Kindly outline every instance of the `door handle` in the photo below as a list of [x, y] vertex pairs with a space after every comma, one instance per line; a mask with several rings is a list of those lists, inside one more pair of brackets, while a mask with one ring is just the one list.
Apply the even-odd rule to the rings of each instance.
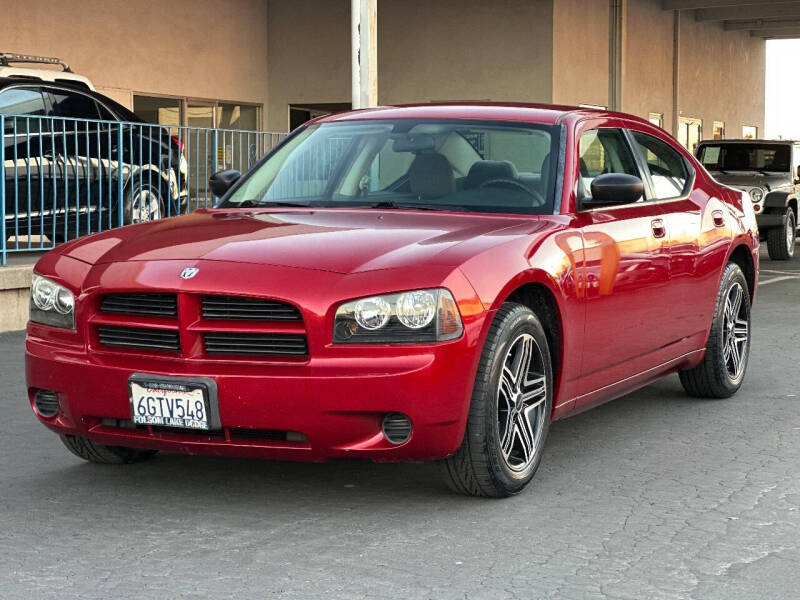
[[720, 228], [725, 226], [725, 221], [723, 212], [720, 210], [713, 210], [712, 213], [713, 222], [715, 226]]
[[654, 237], [659, 238], [664, 238], [666, 235], [666, 229], [664, 223], [662, 219], [655, 219], [651, 221], [651, 226]]

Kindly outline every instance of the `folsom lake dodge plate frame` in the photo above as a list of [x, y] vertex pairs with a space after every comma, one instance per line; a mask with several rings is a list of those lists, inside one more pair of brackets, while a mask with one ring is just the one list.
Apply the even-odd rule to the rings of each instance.
[[131, 408], [131, 419], [135, 425], [146, 425], [204, 431], [220, 429], [216, 382], [210, 378], [174, 377], [136, 373], [128, 379], [129, 396]]

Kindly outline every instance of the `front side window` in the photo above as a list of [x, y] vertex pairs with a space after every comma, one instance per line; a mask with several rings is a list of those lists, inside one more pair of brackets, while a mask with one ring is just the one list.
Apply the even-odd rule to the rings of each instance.
[[[0, 92], [0, 114], [13, 115], [22, 115], [34, 117], [45, 116], [46, 112], [43, 97], [39, 90], [24, 88], [11, 88]], [[39, 128], [38, 119], [14, 119], [6, 117], [5, 122], [5, 134], [11, 134], [15, 133], [15, 120], [16, 122], [16, 132], [23, 135], [27, 129], [33, 130]]]
[[728, 144], [707, 144], [702, 146], [698, 153], [699, 160], [708, 170], [721, 171], [764, 171], [787, 172], [791, 167], [791, 147], [786, 144], [732, 143]]
[[303, 130], [288, 141], [247, 178], [221, 206], [233, 207], [288, 203], [316, 206], [363, 206], [408, 207], [498, 213], [520, 213], [551, 214], [553, 209], [555, 156], [559, 155], [557, 128], [543, 125], [419, 120], [394, 120], [315, 124]]
[[580, 180], [583, 187], [582, 193], [586, 196], [590, 195], [592, 181], [599, 175], [611, 173], [627, 174], [640, 177], [634, 158], [620, 129], [608, 129], [590, 130], [583, 132], [580, 138], [579, 157]]
[[663, 199], [676, 198], [683, 195], [689, 179], [689, 173], [686, 163], [680, 153], [658, 138], [639, 132], [632, 132], [649, 170], [655, 196], [655, 199]]

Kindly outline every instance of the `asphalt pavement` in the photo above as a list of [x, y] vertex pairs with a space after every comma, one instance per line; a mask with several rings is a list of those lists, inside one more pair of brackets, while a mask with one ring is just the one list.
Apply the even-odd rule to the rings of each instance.
[[24, 396], [23, 333], [0, 334], [0, 597], [4, 599], [92, 598], [471, 599], [606, 598], [787, 599], [800, 597], [800, 392], [796, 383], [800, 348], [800, 259], [780, 264], [764, 258], [753, 322], [752, 354], [744, 387], [732, 400], [704, 401], [685, 397], [676, 375], [609, 404], [553, 425], [542, 466], [532, 486], [515, 498], [498, 501], [453, 496], [440, 482], [437, 468], [430, 464], [379, 465], [363, 462], [300, 464], [164, 455], [146, 463], [117, 467], [85, 464], [68, 453], [56, 436], [37, 423]]

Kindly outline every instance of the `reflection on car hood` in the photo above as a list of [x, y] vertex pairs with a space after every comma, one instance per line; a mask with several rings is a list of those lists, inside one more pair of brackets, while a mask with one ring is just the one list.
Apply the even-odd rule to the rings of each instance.
[[[239, 210], [201, 210], [185, 216], [112, 230], [66, 244], [61, 248], [64, 254], [91, 264], [132, 261], [175, 260], [212, 260], [275, 265], [347, 273], [421, 264], [458, 264], [465, 256], [510, 239], [500, 232], [515, 226], [517, 236], [521, 225], [528, 233], [540, 227], [537, 217], [509, 217], [493, 215], [452, 214], [390, 210]], [[444, 252], [460, 245], [464, 246], [464, 252]]]
[[710, 173], [715, 180], [726, 185], [743, 189], [748, 190], [754, 187], [759, 187], [768, 190], [791, 184], [790, 175], [787, 173], [770, 173], [766, 175], [755, 171], [726, 171], [725, 173], [718, 171], [711, 171]]

